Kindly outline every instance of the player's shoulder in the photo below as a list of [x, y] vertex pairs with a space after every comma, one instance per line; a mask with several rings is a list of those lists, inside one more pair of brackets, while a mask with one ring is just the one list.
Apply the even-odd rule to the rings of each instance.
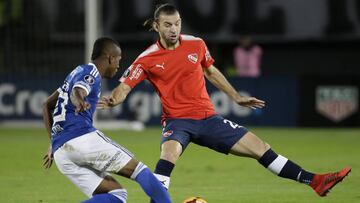
[[162, 51], [157, 44], [158, 43], [155, 43], [150, 46], [138, 56], [132, 64], [132, 66], [139, 67], [139, 66], [144, 70], [151, 66], [151, 64], [156, 63], [157, 60], [159, 60], [159, 57], [153, 57], [155, 56], [160, 52]]
[[143, 51], [137, 58], [137, 60], [145, 57], [157, 52], [158, 51], [160, 51], [160, 49], [156, 43], [153, 44]]
[[203, 47], [205, 44], [204, 40], [202, 38], [193, 36], [194, 35], [187, 35], [183, 34], [182, 36], [181, 34], [181, 39], [183, 44], [187, 44], [188, 46], [197, 47]]
[[87, 63], [89, 64], [84, 64], [79, 67], [82, 67], [83, 71], [81, 72], [84, 74], [88, 74], [96, 78], [100, 77], [99, 71], [98, 70], [95, 64], [91, 63]]
[[183, 34], [182, 33], [181, 38], [183, 41], [192, 42], [202, 42], [203, 40], [202, 38], [193, 36], [194, 35], [189, 35]]
[[95, 80], [97, 80], [101, 78], [99, 71], [95, 65], [96, 64], [90, 63], [86, 64], [79, 65], [79, 66], [74, 69], [79, 71], [77, 71], [77, 72], [80, 77], [82, 75], [88, 77], [86, 78], [91, 78]]
[[76, 67], [68, 76], [66, 80], [69, 81], [73, 81], [73, 82], [85, 80], [84, 81], [90, 84], [93, 84], [101, 78], [99, 73], [98, 70], [94, 64], [90, 63], [88, 64], [83, 64]]

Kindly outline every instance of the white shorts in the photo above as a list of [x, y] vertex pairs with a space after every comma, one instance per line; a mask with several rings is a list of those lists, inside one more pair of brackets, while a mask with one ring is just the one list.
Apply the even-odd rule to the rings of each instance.
[[89, 197], [91, 197], [93, 193], [107, 174], [112, 173], [116, 173], [122, 169], [133, 157], [133, 154], [107, 137], [103, 135], [103, 133], [99, 131], [95, 131], [67, 141], [65, 144], [55, 151], [54, 158], [56, 164], [61, 173], [68, 177], [79, 189]]

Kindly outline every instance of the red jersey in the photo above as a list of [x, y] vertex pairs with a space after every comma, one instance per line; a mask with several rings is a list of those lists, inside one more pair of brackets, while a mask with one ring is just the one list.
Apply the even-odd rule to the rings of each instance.
[[145, 79], [149, 80], [156, 90], [161, 100], [163, 111], [162, 120], [169, 118], [179, 118], [202, 119], [206, 118], [215, 114], [215, 111], [206, 89], [203, 68], [208, 68], [212, 65], [214, 61], [209, 52], [204, 41], [199, 38], [187, 35], [180, 35], [180, 45], [174, 50], [168, 50], [163, 48], [159, 41], [152, 45], [141, 54], [137, 58], [124, 74], [120, 81], [125, 83], [132, 88]]

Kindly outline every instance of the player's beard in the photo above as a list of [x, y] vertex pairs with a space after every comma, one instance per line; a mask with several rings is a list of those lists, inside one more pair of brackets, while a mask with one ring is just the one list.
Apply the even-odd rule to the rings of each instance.
[[167, 45], [168, 46], [175, 46], [179, 40], [179, 36], [178, 36], [175, 38], [168, 37], [165, 41], [165, 42]]

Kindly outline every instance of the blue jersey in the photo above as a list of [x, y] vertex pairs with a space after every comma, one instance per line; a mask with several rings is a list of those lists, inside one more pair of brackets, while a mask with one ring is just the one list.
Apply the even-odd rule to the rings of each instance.
[[[99, 99], [101, 91], [101, 77], [95, 65], [91, 63], [90, 64], [77, 66], [66, 78], [62, 86], [58, 89], [59, 95], [55, 109], [53, 113], [52, 140], [52, 149], [55, 151], [66, 142], [72, 139], [96, 130], [93, 125], [93, 114], [96, 109], [96, 105]], [[72, 104], [70, 97], [74, 87], [78, 87], [84, 89], [88, 94], [85, 99], [91, 106], [91, 108], [75, 116], [75, 111], [76, 107]]]

